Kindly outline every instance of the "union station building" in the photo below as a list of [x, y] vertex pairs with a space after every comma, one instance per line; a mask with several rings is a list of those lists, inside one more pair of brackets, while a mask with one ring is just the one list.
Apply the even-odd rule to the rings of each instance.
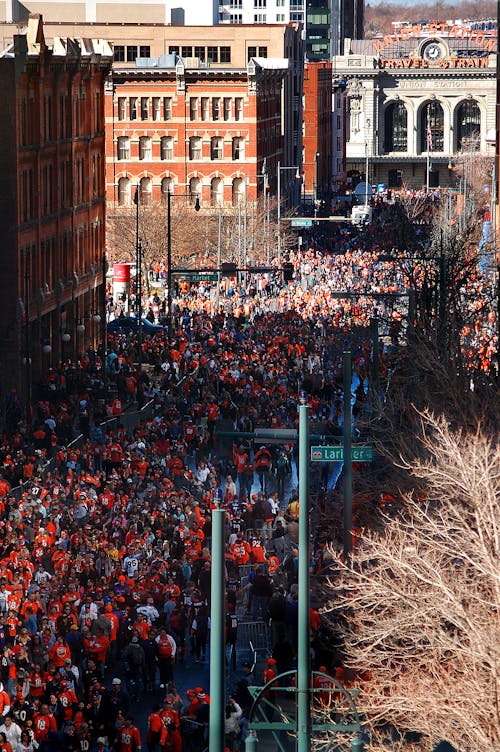
[[335, 58], [335, 75], [347, 80], [346, 119], [346, 171], [348, 184], [354, 185], [364, 178], [368, 162], [369, 183], [395, 189], [405, 186], [414, 189], [428, 187], [449, 186], [453, 178], [452, 168], [458, 155], [472, 166], [476, 154], [495, 156], [496, 62], [497, 34], [495, 29], [485, 29], [448, 23], [413, 26], [394, 23], [393, 33], [382, 38], [369, 40], [345, 40], [345, 55]]

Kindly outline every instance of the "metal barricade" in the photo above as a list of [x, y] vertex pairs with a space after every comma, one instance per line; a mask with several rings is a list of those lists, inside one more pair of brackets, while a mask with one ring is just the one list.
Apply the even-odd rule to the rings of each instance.
[[268, 657], [271, 653], [270, 629], [268, 623], [263, 621], [242, 621], [238, 622], [237, 644], [238, 656], [245, 655], [245, 659], [254, 663], [260, 657]]

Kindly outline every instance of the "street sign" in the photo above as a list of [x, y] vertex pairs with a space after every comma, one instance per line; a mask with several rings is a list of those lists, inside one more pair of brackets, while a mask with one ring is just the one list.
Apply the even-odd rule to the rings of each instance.
[[191, 272], [173, 272], [173, 274], [177, 274], [185, 278], [191, 282], [200, 282], [217, 281], [218, 277], [217, 273]]
[[[320, 462], [343, 461], [344, 456], [343, 447], [341, 446], [311, 446], [311, 461]], [[351, 456], [352, 462], [371, 462], [373, 459], [373, 447], [369, 446], [352, 446]]]
[[291, 227], [309, 228], [313, 226], [313, 220], [311, 219], [292, 219], [291, 222]]

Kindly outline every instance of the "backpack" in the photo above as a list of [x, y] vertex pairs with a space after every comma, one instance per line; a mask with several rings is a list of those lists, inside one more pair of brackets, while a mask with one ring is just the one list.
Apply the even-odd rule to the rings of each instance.
[[162, 659], [171, 657], [173, 651], [172, 646], [170, 640], [167, 636], [160, 636], [158, 643], [158, 656]]

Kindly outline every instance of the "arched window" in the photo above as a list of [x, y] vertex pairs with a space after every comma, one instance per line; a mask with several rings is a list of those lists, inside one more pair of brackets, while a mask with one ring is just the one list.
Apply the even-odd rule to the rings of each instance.
[[170, 177], [164, 177], [161, 182], [161, 193], [162, 199], [166, 201], [168, 193], [173, 194], [174, 190], [174, 180]]
[[139, 140], [139, 159], [142, 160], [148, 160], [148, 161], [152, 159], [152, 141], [150, 137], [146, 136], [142, 136]]
[[160, 145], [160, 154], [161, 160], [166, 160], [171, 161], [174, 157], [174, 140], [172, 136], [165, 136], [161, 138]]
[[218, 177], [211, 180], [211, 185], [210, 200], [212, 206], [223, 206], [224, 192], [223, 180]]
[[152, 183], [151, 179], [147, 177], [143, 177], [140, 181], [139, 192], [140, 193], [139, 200], [141, 205], [146, 205], [151, 203], [152, 195]]
[[200, 178], [191, 178], [189, 182], [189, 191], [191, 199], [193, 205], [196, 203], [196, 199], [198, 199], [201, 205], [202, 191], [202, 184]]
[[481, 119], [480, 109], [476, 101], [469, 99], [461, 103], [458, 108], [456, 124], [457, 126], [457, 151], [466, 147], [470, 148], [473, 140], [477, 139], [480, 135]]
[[408, 147], [407, 142], [407, 124], [408, 118], [405, 104], [401, 101], [395, 101], [388, 105], [385, 112], [384, 150], [386, 153], [393, 152], [406, 152]]
[[129, 178], [125, 177], [121, 177], [118, 182], [118, 202], [119, 206], [126, 206], [130, 205], [131, 193], [131, 186]]
[[232, 202], [233, 206], [236, 206], [244, 201], [245, 193], [245, 184], [243, 178], [234, 178], [232, 186]]
[[444, 147], [444, 113], [441, 104], [434, 100], [425, 104], [422, 108], [420, 122], [420, 152], [436, 152], [443, 151]]

